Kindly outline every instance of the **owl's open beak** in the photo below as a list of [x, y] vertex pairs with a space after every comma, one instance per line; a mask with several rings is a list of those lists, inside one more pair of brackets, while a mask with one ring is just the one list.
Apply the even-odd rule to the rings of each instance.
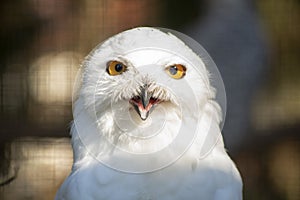
[[146, 120], [148, 117], [150, 112], [154, 109], [155, 105], [161, 102], [159, 99], [153, 98], [151, 93], [148, 91], [148, 87], [146, 84], [145, 86], [141, 88], [140, 94], [137, 96], [135, 96], [128, 101], [133, 105], [133, 106], [136, 111], [139, 115], [142, 120]]

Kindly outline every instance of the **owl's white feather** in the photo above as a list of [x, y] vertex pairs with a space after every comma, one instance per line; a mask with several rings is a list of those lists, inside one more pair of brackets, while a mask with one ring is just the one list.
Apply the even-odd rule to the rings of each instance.
[[[129, 30], [112, 37], [94, 49], [84, 62], [81, 77], [81, 84], [75, 96], [73, 115], [79, 122], [73, 124], [71, 132], [74, 161], [72, 171], [57, 193], [56, 199], [75, 200], [79, 199], [116, 200], [156, 200], [194, 199], [217, 200], [242, 200], [242, 182], [238, 171], [226, 152], [220, 132], [219, 124], [221, 120], [221, 112], [219, 106], [215, 101], [215, 91], [210, 85], [208, 72], [202, 59], [174, 35], [162, 32], [158, 29], [142, 27]], [[101, 158], [104, 162], [110, 160], [115, 152], [111, 144], [115, 145], [133, 153], [151, 153], [157, 151], [162, 147], [167, 147], [176, 137], [177, 130], [184, 125], [187, 131], [196, 124], [198, 124], [193, 142], [180, 158], [173, 164], [153, 172], [136, 174], [122, 172], [108, 167], [100, 162], [95, 158]], [[150, 113], [150, 117], [154, 120], [152, 128], [155, 129], [159, 127], [155, 122], [164, 120], [165, 124], [158, 134], [148, 139], [131, 137], [128, 133], [120, 128], [115, 119], [114, 107], [121, 121], [127, 119], [125, 113], [129, 113], [138, 126], [143, 126], [148, 120], [142, 121], [128, 101], [141, 93], [141, 87], [145, 85], [154, 98], [162, 100], [159, 106], [166, 111], [164, 115], [154, 112]], [[173, 79], [165, 73], [165, 67], [174, 64], [181, 64], [187, 67], [185, 78], [177, 80]], [[124, 63], [127, 67], [127, 71], [118, 76], [110, 76], [106, 71], [107, 61], [116, 60]], [[193, 89], [195, 99], [191, 99], [191, 95], [181, 86], [184, 80]], [[151, 165], [162, 162], [167, 158], [162, 155], [148, 161]], [[131, 160], [124, 166], [144, 166], [139, 160]], [[186, 112], [189, 116], [183, 116], [179, 106], [180, 102], [185, 103]], [[169, 89], [178, 84], [178, 96]], [[199, 110], [196, 113], [192, 105], [196, 105]], [[195, 100], [195, 104], [189, 103]], [[182, 145], [178, 142], [178, 148]], [[197, 67], [198, 71], [193, 68]]]

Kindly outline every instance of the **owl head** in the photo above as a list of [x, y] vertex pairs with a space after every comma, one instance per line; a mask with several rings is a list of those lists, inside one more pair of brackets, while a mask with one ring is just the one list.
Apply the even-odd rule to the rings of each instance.
[[214, 101], [215, 91], [210, 83], [210, 75], [206, 67], [204, 60], [173, 34], [154, 28], [142, 27], [125, 31], [110, 38], [99, 45], [87, 56], [83, 64], [80, 80], [80, 86], [76, 93], [74, 101], [74, 117], [75, 125], [77, 120], [76, 131], [85, 147], [96, 153], [96, 157], [107, 152], [112, 152], [119, 148], [124, 151], [135, 154], [151, 154], [173, 146], [181, 151], [191, 145], [191, 141], [205, 140], [200, 132], [208, 121], [203, 120], [206, 115], [210, 115], [210, 120], [216, 124], [220, 123], [221, 117], [219, 105]]

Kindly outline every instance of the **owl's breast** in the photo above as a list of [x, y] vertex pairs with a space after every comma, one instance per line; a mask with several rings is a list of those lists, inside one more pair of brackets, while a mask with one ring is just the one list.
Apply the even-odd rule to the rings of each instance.
[[195, 160], [183, 156], [182, 158], [172, 165], [160, 170], [149, 173], [136, 174], [120, 172], [105, 166], [97, 161], [93, 160], [86, 166], [80, 168], [69, 176], [62, 188], [67, 188], [68, 194], [62, 194], [67, 195], [65, 199], [86, 199], [88, 195], [90, 198], [99, 200], [103, 199], [116, 200], [122, 199], [126, 200], [155, 199], [163, 200], [190, 199], [214, 199], [216, 195], [222, 191], [232, 199], [237, 199], [242, 187], [238, 173], [233, 163], [227, 155], [214, 150], [208, 157], [199, 161], [195, 164]]

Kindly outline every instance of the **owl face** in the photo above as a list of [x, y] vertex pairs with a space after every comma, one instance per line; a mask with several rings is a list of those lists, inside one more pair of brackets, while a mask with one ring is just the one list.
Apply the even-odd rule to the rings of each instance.
[[[142, 76], [140, 81], [139, 86], [132, 91], [132, 97], [128, 100], [129, 102], [142, 120], [146, 120], [150, 113], [158, 104], [166, 102], [170, 102], [170, 96], [173, 96], [166, 88], [156, 86], [154, 78], [149, 76], [149, 74], [142, 75], [136, 70], [133, 78], [137, 77], [141, 75]], [[112, 76], [122, 75], [122, 73], [126, 73], [126, 71], [130, 69], [122, 62], [118, 61], [109, 61], [107, 64], [107, 68], [106, 72]], [[186, 66], [179, 64], [175, 64], [168, 66], [164, 69], [167, 74], [171, 77], [175, 79], [179, 79], [183, 78], [186, 72]], [[128, 58], [127, 63], [130, 63], [130, 60]], [[149, 63], [147, 67], [152, 67]], [[121, 91], [118, 92], [121, 93]]]
[[[146, 121], [149, 116], [160, 118], [159, 113], [155, 114], [154, 110], [158, 107], [162, 107], [165, 112], [173, 111], [178, 114], [181, 108], [181, 102], [188, 104], [200, 104], [203, 99], [207, 98], [208, 86], [208, 79], [204, 65], [200, 58], [181, 41], [173, 35], [165, 33], [153, 28], [139, 28], [126, 31], [109, 39], [95, 49], [91, 54], [85, 63], [86, 71], [84, 79], [85, 89], [89, 88], [92, 93], [86, 93], [86, 105], [95, 105], [93, 112], [100, 114], [107, 109], [116, 110], [116, 114], [125, 117], [129, 117], [137, 121]], [[197, 74], [195, 67], [203, 70], [204, 74], [202, 77]], [[193, 88], [194, 91], [189, 93], [187, 88]], [[190, 108], [191, 113], [194, 108]]]
[[[218, 134], [211, 134], [210, 129], [213, 119], [218, 123], [220, 118], [217, 105], [213, 100], [215, 94], [209, 83], [209, 75], [202, 59], [179, 39], [173, 35], [153, 28], [135, 28], [115, 35], [96, 47], [87, 57], [83, 65], [83, 70], [81, 79], [81, 86], [73, 107], [74, 124], [81, 141], [87, 149], [98, 159], [110, 166], [127, 171], [151, 171], [170, 164], [183, 154], [193, 141], [198, 141], [193, 151], [199, 152], [204, 143], [210, 146], [204, 150], [208, 152], [218, 138]], [[100, 156], [109, 154], [109, 160]], [[135, 165], [130, 164], [134, 159]], [[157, 157], [164, 158], [157, 161]], [[205, 142], [208, 137], [209, 143]], [[151, 161], [151, 165], [146, 165]]]
[[[157, 59], [163, 53], [153, 50], [151, 51], [147, 50], [142, 52], [133, 52], [128, 55], [122, 57], [114, 58], [114, 60], [108, 61], [106, 67], [106, 75], [110, 82], [116, 82], [116, 85], [121, 82], [121, 87], [110, 88], [113, 90], [112, 95], [113, 103], [116, 103], [121, 100], [128, 101], [129, 105], [131, 105], [128, 110], [135, 110], [142, 121], [146, 120], [151, 112], [160, 104], [169, 104], [174, 106], [178, 105], [176, 97], [167, 86], [169, 84], [174, 80], [175, 81], [184, 78], [186, 71], [185, 65], [162, 62], [163, 59], [168, 60], [170, 55], [164, 55], [164, 57]], [[141, 63], [136, 58], [144, 57], [144, 61], [151, 53], [155, 59], [147, 63]], [[164, 84], [158, 80], [162, 75], [167, 82]], [[183, 63], [183, 61], [178, 61], [179, 63]]]

